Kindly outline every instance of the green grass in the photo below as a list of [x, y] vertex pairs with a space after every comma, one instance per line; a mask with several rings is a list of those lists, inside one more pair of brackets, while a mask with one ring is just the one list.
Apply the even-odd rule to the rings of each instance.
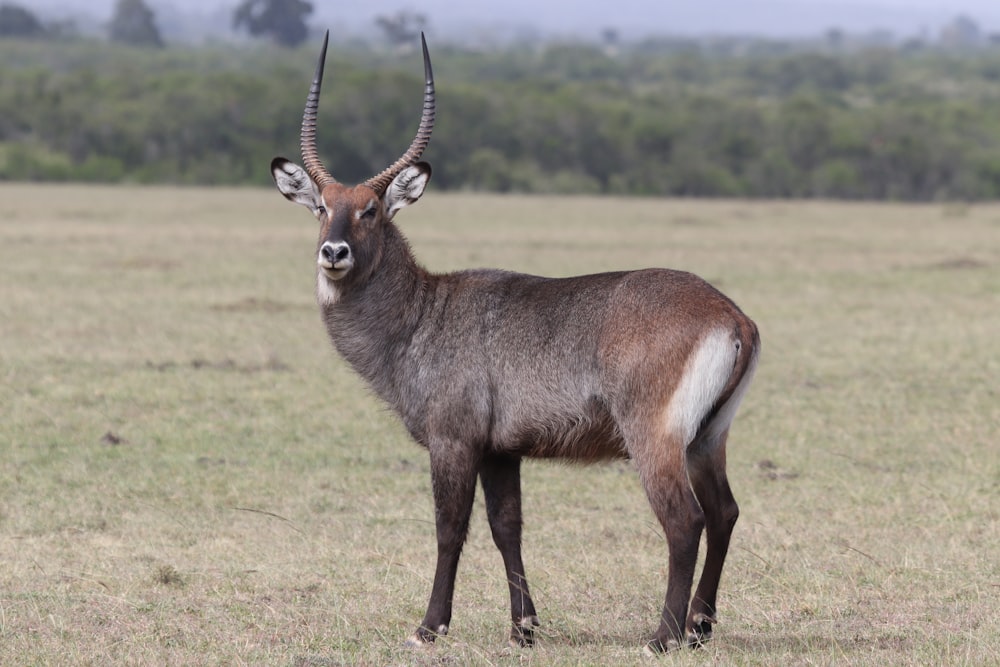
[[[315, 222], [272, 191], [6, 185], [0, 186], [0, 664], [269, 664], [310, 666], [348, 664], [649, 664], [639, 650], [654, 628], [665, 587], [666, 545], [628, 464], [586, 467], [530, 462], [524, 471], [526, 564], [543, 623], [537, 648], [506, 650], [507, 596], [502, 567], [486, 526], [480, 497], [459, 574], [451, 635], [427, 652], [409, 652], [400, 646], [422, 617], [435, 563], [427, 457], [331, 351], [313, 302]], [[489, 265], [552, 275], [657, 265], [694, 270], [731, 295], [762, 327], [763, 361], [730, 438], [730, 477], [742, 509], [720, 595], [720, 623], [709, 647], [662, 658], [671, 664], [996, 664], [1000, 659], [1000, 351], [1000, 207], [534, 198], [431, 193], [399, 217], [420, 259], [436, 270]]]

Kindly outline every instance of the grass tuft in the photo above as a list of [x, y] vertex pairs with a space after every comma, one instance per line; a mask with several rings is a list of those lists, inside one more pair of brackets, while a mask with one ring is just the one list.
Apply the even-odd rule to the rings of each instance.
[[180, 572], [170, 565], [161, 565], [156, 567], [153, 578], [156, 583], [164, 586], [177, 587], [184, 587], [185, 581]]

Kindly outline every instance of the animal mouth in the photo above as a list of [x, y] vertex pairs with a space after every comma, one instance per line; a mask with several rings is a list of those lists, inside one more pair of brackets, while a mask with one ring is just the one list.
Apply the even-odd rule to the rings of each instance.
[[328, 279], [332, 281], [337, 281], [344, 277], [350, 268], [350, 266], [342, 266], [338, 267], [330, 265], [332, 266], [320, 266], [322, 272], [326, 277]]
[[348, 257], [332, 262], [325, 258], [321, 258], [317, 263], [323, 274], [331, 281], [337, 281], [344, 277], [349, 270], [353, 267], [353, 258], [349, 256]]

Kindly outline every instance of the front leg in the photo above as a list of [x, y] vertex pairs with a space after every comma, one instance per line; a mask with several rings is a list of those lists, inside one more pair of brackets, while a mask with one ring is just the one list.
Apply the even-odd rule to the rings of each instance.
[[510, 637], [511, 644], [515, 646], [529, 646], [533, 644], [534, 628], [538, 626], [539, 622], [529, 591], [521, 554], [522, 517], [520, 479], [520, 458], [497, 455], [484, 457], [481, 467], [480, 474], [485, 497], [487, 514], [494, 541], [502, 556], [510, 591], [512, 627]]
[[447, 634], [451, 620], [453, 596], [458, 563], [467, 533], [473, 503], [478, 466], [478, 455], [472, 447], [460, 443], [451, 442], [447, 443], [432, 443], [430, 447], [432, 483], [434, 496], [436, 529], [438, 547], [436, 567], [432, 590], [425, 617], [414, 635], [407, 641], [407, 645], [418, 646], [429, 644], [439, 635]]

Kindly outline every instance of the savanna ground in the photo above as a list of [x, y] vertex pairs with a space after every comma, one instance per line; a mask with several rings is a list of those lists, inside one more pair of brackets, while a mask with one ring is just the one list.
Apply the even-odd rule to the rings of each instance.
[[[524, 471], [526, 564], [543, 624], [533, 650], [506, 649], [507, 586], [479, 498], [459, 575], [451, 634], [431, 650], [412, 652], [401, 647], [424, 613], [435, 553], [427, 457], [332, 352], [313, 303], [315, 222], [273, 191], [7, 185], [0, 194], [0, 664], [558, 665], [651, 664], [639, 648], [655, 627], [665, 588], [666, 546], [629, 464], [583, 467], [531, 462]], [[733, 297], [762, 327], [763, 361], [730, 437], [729, 473], [742, 510], [723, 581], [716, 638], [706, 647], [659, 658], [665, 664], [785, 665], [790, 664], [997, 664], [1000, 655], [1000, 206], [904, 205], [496, 197], [437, 193], [432, 187], [425, 200], [398, 216], [422, 261], [434, 269], [490, 265], [553, 275], [658, 265], [695, 270]]]

